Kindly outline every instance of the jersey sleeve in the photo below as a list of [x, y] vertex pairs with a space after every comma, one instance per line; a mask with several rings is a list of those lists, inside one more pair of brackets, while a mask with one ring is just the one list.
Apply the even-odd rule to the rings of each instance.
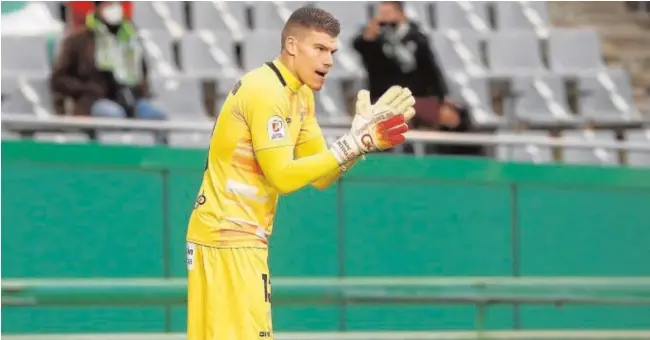
[[288, 129], [284, 119], [289, 108], [288, 99], [284, 98], [284, 93], [273, 92], [260, 84], [254, 84], [252, 91], [242, 92], [244, 115], [250, 130], [255, 155], [265, 177], [272, 186], [281, 194], [287, 194], [302, 188], [336, 170], [339, 166], [334, 154], [328, 149], [313, 155], [299, 159], [294, 158], [294, 145]]
[[[309, 110], [303, 122], [295, 149], [295, 156], [299, 159], [325, 152], [328, 150], [328, 145], [316, 118], [314, 104], [313, 94], [310, 90], [310, 95]], [[324, 176], [312, 182], [313, 186], [319, 189], [325, 189], [337, 180], [342, 174], [341, 169], [338, 168], [333, 171], [328, 173]], [[345, 165], [348, 169], [356, 163], [356, 159]]]
[[284, 117], [287, 117], [288, 103], [284, 98], [283, 94], [276, 91], [264, 91], [258, 84], [257, 86], [248, 87], [242, 86], [239, 95], [239, 99], [244, 112], [244, 118], [249, 127], [254, 151], [259, 151], [281, 147], [293, 146], [292, 139]]

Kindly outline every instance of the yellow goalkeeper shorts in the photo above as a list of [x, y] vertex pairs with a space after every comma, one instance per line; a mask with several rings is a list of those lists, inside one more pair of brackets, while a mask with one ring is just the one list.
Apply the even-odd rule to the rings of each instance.
[[188, 297], [187, 340], [251, 340], [258, 339], [273, 340], [271, 310], [271, 286], [267, 261], [268, 249], [263, 247], [217, 248], [187, 243]]

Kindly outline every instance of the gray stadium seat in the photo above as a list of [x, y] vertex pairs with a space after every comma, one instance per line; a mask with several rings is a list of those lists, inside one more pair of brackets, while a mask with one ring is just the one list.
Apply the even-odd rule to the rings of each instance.
[[574, 29], [556, 29], [552, 30], [548, 39], [549, 59], [549, 66], [555, 72], [567, 75], [577, 74], [596, 71], [605, 68], [598, 34], [595, 30], [587, 28], [576, 28]]
[[87, 134], [82, 133], [64, 132], [36, 132], [34, 135], [34, 140], [43, 142], [60, 143], [83, 143], [88, 142], [89, 139]]
[[367, 75], [360, 56], [353, 46], [353, 40], [358, 33], [357, 31], [341, 31], [337, 44], [338, 50], [334, 56], [334, 65], [328, 74], [327, 79], [332, 80], [361, 80]]
[[261, 1], [255, 3], [252, 9], [253, 13], [253, 25], [255, 30], [277, 30], [278, 32], [283, 28], [285, 21], [280, 15], [278, 11], [278, 6], [272, 1]]
[[209, 133], [194, 133], [172, 132], [169, 136], [169, 144], [174, 147], [187, 148], [206, 148], [209, 146], [211, 134]]
[[328, 83], [318, 92], [316, 92], [314, 97], [315, 103], [315, 111], [318, 117], [333, 117], [348, 116], [349, 114], [345, 102], [345, 96], [342, 88], [335, 83]]
[[[166, 30], [146, 30], [144, 29], [139, 31], [141, 37], [144, 45], [145, 50], [149, 57], [148, 60], [152, 63], [156, 60], [160, 59], [174, 66], [173, 45], [173, 39]], [[149, 68], [155, 69], [152, 64]]]
[[252, 6], [253, 26], [255, 30], [265, 30], [274, 29], [279, 31], [283, 27], [286, 20], [291, 14], [292, 12], [301, 7], [315, 4], [305, 1], [261, 1], [257, 2], [254, 2], [254, 6]]
[[1, 134], [2, 141], [3, 140], [20, 140], [21, 138], [20, 134], [14, 131], [8, 130], [3, 128]]
[[[634, 167], [639, 167], [650, 168], [650, 151], [645, 152], [641, 151], [627, 151], [627, 164]], [[626, 141], [633, 142], [639, 142], [644, 143], [650, 146], [650, 129], [637, 130], [632, 130], [626, 131], [625, 136]]]
[[124, 144], [129, 145], [155, 145], [155, 140], [153, 134], [148, 132], [134, 132], [126, 131], [128, 132], [114, 131], [102, 131], [97, 133], [97, 138], [100, 143], [105, 144], [109, 144], [120, 145]]
[[47, 75], [50, 71], [50, 64], [48, 59], [46, 37], [44, 36], [3, 36], [1, 38], [2, 50], [1, 54], [2, 60], [1, 70], [3, 75], [19, 74], [24, 75]]
[[[533, 24], [525, 14], [522, 2], [516, 1], [496, 1], [491, 4], [495, 6], [496, 14], [496, 28], [503, 31], [520, 30], [533, 30], [535, 26]], [[547, 3], [544, 1], [527, 1], [528, 6], [535, 11], [541, 20], [541, 24], [550, 25]]]
[[44, 4], [47, 8], [49, 12], [55, 19], [59, 19], [61, 7], [63, 5], [62, 2], [58, 1], [38, 1], [38, 3], [40, 3]]
[[[617, 152], [600, 148], [589, 149], [583, 148], [577, 148], [565, 147], [563, 150], [563, 159], [565, 163], [572, 164], [594, 165], [613, 166], [619, 164], [618, 156]], [[590, 131], [574, 130], [562, 131], [562, 139], [567, 140], [592, 141], [604, 141], [615, 142], [615, 137], [614, 132], [607, 130]]]
[[[445, 33], [439, 32], [434, 32], [430, 38], [430, 44], [438, 62], [441, 68], [445, 70], [445, 73], [449, 73], [465, 71], [466, 66], [461, 56], [454, 47], [454, 43]], [[479, 40], [476, 35], [469, 32], [464, 32], [461, 36], [462, 47], [462, 51], [466, 51], [469, 56], [479, 64], [480, 48]]]
[[547, 73], [541, 59], [541, 51], [539, 42], [535, 33], [531, 32], [518, 32], [516, 33], [495, 33], [490, 35], [488, 39], [488, 58], [491, 71], [498, 75], [513, 76], [540, 74]]
[[[171, 19], [182, 27], [184, 22], [183, 15], [183, 3], [179, 1], [152, 2], [136, 1], [133, 4], [133, 21], [139, 29], [145, 28], [148, 29], [166, 29], [165, 21], [160, 14], [167, 13]], [[159, 10], [164, 12], [159, 14]]]
[[[463, 101], [469, 104], [472, 108], [473, 119], [478, 126], [485, 126], [485, 127], [498, 125], [501, 123], [502, 119], [495, 114], [492, 103], [492, 95], [489, 82], [487, 78], [479, 77], [469, 77], [467, 84], [467, 88], [472, 90], [477, 98], [471, 98], [465, 91], [462, 94]], [[475, 103], [472, 101], [475, 99], [479, 100]]]
[[512, 80], [512, 90], [515, 94], [514, 105], [514, 113], [516, 117], [533, 125], [563, 124], [568, 123], [576, 123], [575, 117], [571, 115], [565, 90], [562, 78], [554, 75], [546, 75], [535, 77], [517, 77]]
[[54, 105], [52, 95], [50, 88], [50, 82], [49, 78], [43, 77], [30, 77], [32, 78], [27, 78], [27, 82], [29, 85], [35, 92], [38, 97], [38, 102], [39, 106], [46, 110], [49, 114], [55, 114]]
[[[487, 3], [483, 1], [460, 2], [452, 1], [441, 1], [434, 4], [434, 17], [436, 25], [436, 29], [441, 30], [451, 29], [476, 31], [477, 30], [474, 24], [489, 26], [487, 10]], [[477, 21], [473, 21], [471, 17], [467, 13], [462, 6], [468, 6], [470, 10], [469, 13], [475, 14]]]
[[404, 8], [407, 15], [409, 19], [417, 23], [424, 29], [428, 30], [432, 28], [431, 21], [432, 11], [431, 7], [431, 3], [423, 1], [409, 1], [404, 4]]
[[[232, 74], [226, 74], [227, 71], [235, 72], [237, 71], [234, 53], [235, 49], [230, 33], [224, 32], [197, 31], [185, 34], [182, 38], [180, 46], [180, 60], [182, 68], [186, 73], [209, 76], [210, 77], [238, 77], [240, 73]], [[212, 44], [207, 43], [212, 40]]]
[[27, 77], [23, 76], [17, 77], [2, 74], [2, 112], [20, 114], [33, 114], [38, 113], [39, 115], [54, 114], [53, 103], [49, 83], [49, 79], [45, 77]]
[[[532, 163], [548, 163], [553, 162], [553, 157], [551, 147], [536, 145], [532, 143], [531, 144], [519, 145], [509, 145], [503, 144], [498, 146], [496, 152], [497, 159], [505, 161]], [[544, 131], [525, 131], [521, 132], [501, 131], [497, 133], [497, 137], [503, 137], [515, 135], [521, 136], [542, 138], [543, 137], [549, 137], [549, 133]]]
[[[210, 1], [193, 1], [190, 5], [190, 9], [193, 22], [193, 28], [200, 30], [205, 29], [215, 31], [219, 31], [228, 32], [229, 30], [222, 14], [218, 9], [214, 2]], [[235, 19], [240, 28], [243, 29], [247, 28], [247, 22], [246, 15], [247, 9], [246, 2], [232, 1], [225, 1], [220, 2], [226, 12]], [[255, 5], [256, 7], [264, 2], [256, 2]]]
[[5, 75], [3, 70], [3, 74], [1, 80], [1, 84], [2, 100], [1, 109], [3, 113], [32, 114], [33, 114], [32, 104], [22, 93], [19, 87], [17, 78], [15, 77]]
[[579, 89], [583, 95], [580, 101], [579, 108], [580, 115], [587, 119], [591, 120], [598, 123], [609, 124], [624, 124], [637, 122], [640, 120], [640, 116], [635, 106], [631, 84], [629, 77], [626, 71], [618, 68], [612, 68], [605, 72], [591, 74], [581, 76], [578, 83]]
[[261, 66], [264, 62], [271, 61], [279, 55], [280, 51], [280, 38], [276, 32], [252, 31], [244, 42], [243, 48], [243, 65], [246, 72]]
[[167, 112], [170, 120], [197, 121], [207, 121], [208, 117], [203, 106], [203, 101], [202, 90], [200, 86], [200, 81], [194, 78], [184, 77], [179, 77], [175, 78], [153, 78], [151, 82], [155, 95], [153, 102], [158, 106]]
[[314, 5], [331, 13], [340, 21], [342, 28], [349, 30], [356, 31], [366, 24], [370, 18], [370, 8], [368, 2], [360, 1], [347, 1], [343, 2], [337, 1], [318, 1]]

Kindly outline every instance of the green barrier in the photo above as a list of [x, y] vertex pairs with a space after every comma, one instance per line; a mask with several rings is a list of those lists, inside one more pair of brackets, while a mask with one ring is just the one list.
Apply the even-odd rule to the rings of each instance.
[[[273, 277], [395, 277], [537, 276], [626, 277], [650, 276], [648, 240], [650, 236], [650, 171], [639, 169], [498, 163], [492, 160], [437, 157], [422, 158], [373, 155], [350, 170], [342, 180], [325, 192], [309, 188], [281, 198], [270, 248], [269, 266]], [[2, 279], [99, 277], [106, 278], [183, 278], [186, 274], [184, 237], [188, 219], [202, 175], [206, 151], [147, 147], [54, 144], [2, 141]], [[276, 305], [273, 322], [280, 331], [390, 330], [447, 330], [472, 328], [475, 311], [471, 305], [444, 304], [426, 305], [353, 302], [335, 305], [303, 306]], [[73, 308], [52, 307], [12, 308], [2, 312], [3, 332], [183, 331], [186, 317], [184, 306], [145, 307], [84, 306]], [[494, 307], [485, 325], [493, 329], [587, 328], [600, 327], [615, 329], [650, 327], [650, 308], [639, 306], [572, 306], [559, 310], [551, 306], [521, 304]], [[278, 300], [285, 294], [276, 291]]]
[[[320, 333], [312, 332], [308, 333], [302, 332], [282, 332], [274, 334], [274, 339], [281, 340], [645, 340], [650, 339], [650, 330], [638, 331], [577, 330], [554, 330], [538, 331], [466, 331], [444, 332], [324, 332]], [[187, 340], [186, 334], [177, 333], [123, 333], [121, 334], [86, 334], [80, 335], [76, 334], [16, 335], [3, 335], [3, 339], [8, 340]]]

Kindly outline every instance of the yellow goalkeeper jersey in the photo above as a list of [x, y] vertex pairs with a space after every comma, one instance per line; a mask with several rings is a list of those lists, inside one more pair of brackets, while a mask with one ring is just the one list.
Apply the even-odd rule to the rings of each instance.
[[275, 60], [247, 73], [235, 85], [226, 99], [213, 129], [203, 178], [190, 219], [187, 234], [187, 241], [210, 246], [240, 246], [244, 244], [266, 244], [273, 229], [273, 222], [280, 193], [269, 183], [256, 158], [256, 152], [269, 149], [298, 146], [304, 144], [315, 145], [305, 155], [326, 150], [326, 144], [315, 117], [313, 93], [310, 88], [302, 84], [279, 61]]

